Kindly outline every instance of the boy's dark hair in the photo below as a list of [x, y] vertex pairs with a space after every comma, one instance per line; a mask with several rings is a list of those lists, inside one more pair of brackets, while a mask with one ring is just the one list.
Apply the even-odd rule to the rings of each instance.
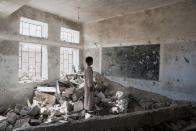
[[93, 58], [89, 56], [87, 57], [86, 58], [86, 63], [89, 65], [93, 60]]

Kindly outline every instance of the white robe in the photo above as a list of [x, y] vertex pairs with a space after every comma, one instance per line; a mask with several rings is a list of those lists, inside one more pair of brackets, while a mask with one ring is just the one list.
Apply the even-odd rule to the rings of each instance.
[[[90, 111], [94, 109], [94, 89], [93, 76], [93, 72], [92, 67], [88, 66], [85, 70], [84, 74], [85, 76], [85, 93], [84, 97], [85, 95], [84, 102], [84, 108], [85, 110], [89, 110]], [[89, 89], [92, 88], [91, 90]]]

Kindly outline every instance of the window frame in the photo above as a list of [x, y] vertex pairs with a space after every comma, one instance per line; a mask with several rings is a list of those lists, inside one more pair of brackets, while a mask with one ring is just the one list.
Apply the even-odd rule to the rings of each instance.
[[[47, 49], [45, 45], [36, 44], [34, 43], [20, 42], [19, 45], [19, 70], [18, 68], [19, 74], [18, 73], [19, 79], [19, 83], [26, 83], [41, 82], [47, 80], [48, 80], [48, 73], [47, 71], [43, 72], [44, 67], [43, 58], [43, 50], [45, 50]], [[30, 59], [34, 59], [34, 67], [32, 68], [29, 67], [33, 65], [30, 64]], [[25, 56], [27, 60], [27, 62], [24, 62], [25, 61], [23, 57], [23, 53], [27, 53], [28, 55], [29, 56]], [[26, 77], [22, 75], [22, 73], [26, 73], [27, 74], [27, 78], [29, 78], [29, 79], [22, 79], [22, 77]], [[25, 63], [26, 63], [28, 70], [27, 68], [27, 72], [24, 71], [23, 67]], [[33, 68], [33, 73], [35, 73], [31, 79], [30, 80], [31, 73], [30, 70], [32, 70]], [[34, 52], [29, 50], [31, 49], [29, 48], [34, 48]], [[28, 54], [32, 53], [35, 56], [33, 57]], [[40, 57], [40, 60], [37, 59], [39, 53]], [[44, 64], [48, 64], [48, 61], [46, 60], [45, 59], [46, 63]], [[37, 51], [37, 48], [40, 48], [40, 51]], [[39, 66], [39, 68], [37, 71], [37, 67]], [[27, 50], [23, 49], [26, 48], [27, 48]], [[39, 75], [36, 74], [39, 73]], [[45, 73], [47, 74], [44, 74]]]
[[[48, 38], [48, 23], [46, 23], [39, 21], [26, 18], [22, 17], [20, 19], [20, 35], [35, 37], [42, 38]], [[35, 32], [34, 36], [32, 33], [31, 35], [31, 26], [35, 26]], [[26, 24], [29, 26], [27, 28], [23, 26]], [[25, 30], [29, 33], [24, 33], [24, 31]], [[40, 33], [37, 33], [38, 32]]]
[[[80, 31], [67, 28], [63, 27], [61, 27], [60, 30], [60, 37], [61, 41], [64, 41], [72, 43], [79, 44], [80, 42]], [[67, 36], [71, 35], [70, 36], [70, 37]]]
[[[73, 52], [73, 48], [61, 47], [60, 48], [60, 77], [62, 77], [67, 74], [73, 74], [74, 69], [73, 68], [73, 63], [74, 65], [73, 58], [73, 54], [74, 56]], [[68, 67], [66, 71], [65, 66], [65, 62], [66, 64], [65, 60], [69, 62], [67, 62], [67, 67]], [[65, 55], [65, 51], [67, 51], [67, 56], [66, 56]], [[71, 53], [69, 53], [69, 50], [71, 50]], [[71, 63], [70, 60], [70, 55], [71, 57]], [[71, 71], [70, 68], [70, 64], [71, 66]], [[67, 57], [67, 59], [65, 58], [66, 57]]]

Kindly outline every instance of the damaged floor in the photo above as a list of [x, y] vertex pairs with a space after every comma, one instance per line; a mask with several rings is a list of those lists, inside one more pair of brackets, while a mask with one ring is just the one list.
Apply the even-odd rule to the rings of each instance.
[[[0, 130], [3, 131], [17, 130], [29, 128], [36, 126], [41, 126], [48, 125], [56, 123], [71, 123], [75, 121], [79, 121], [92, 119], [96, 119], [96, 117], [122, 114], [127, 113], [140, 111], [144, 111], [156, 109], [167, 107], [174, 107], [187, 104], [185, 105], [191, 104], [186, 102], [173, 101], [163, 96], [139, 90], [132, 88], [126, 88], [119, 84], [111, 81], [104, 77], [98, 73], [95, 73], [94, 81], [96, 90], [95, 93], [95, 100], [96, 108], [94, 112], [88, 113], [83, 109], [84, 93], [84, 82], [83, 75], [80, 74], [72, 75], [65, 77], [65, 80], [57, 81], [56, 86], [49, 86], [45, 85], [39, 86], [35, 88], [33, 100], [26, 100], [26, 105], [16, 104], [14, 108], [10, 108], [5, 111], [1, 117]], [[195, 122], [195, 117], [191, 117], [191, 118], [183, 120], [169, 121], [162, 122], [155, 126], [146, 126], [138, 128], [137, 130], [156, 130], [160, 128], [173, 130], [180, 129]], [[126, 129], [131, 131], [135, 129], [133, 129]]]

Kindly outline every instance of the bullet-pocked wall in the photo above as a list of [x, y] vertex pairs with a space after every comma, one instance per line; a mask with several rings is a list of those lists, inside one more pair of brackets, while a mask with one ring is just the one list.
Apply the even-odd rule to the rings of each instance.
[[132, 13], [126, 15], [118, 16], [103, 20], [85, 24], [84, 29], [84, 57], [89, 56], [89, 55], [94, 57], [94, 70], [101, 72], [102, 61], [102, 51], [103, 47], [115, 47], [124, 46], [141, 45], [160, 44], [160, 60], [159, 79], [158, 81], [139, 79], [128, 77], [121, 77], [113, 76], [107, 77], [112, 80], [120, 83], [127, 87], [132, 87], [136, 88], [161, 94], [173, 99], [180, 100], [196, 101], [196, 90], [195, 86], [196, 76], [196, 26], [196, 19], [195, 15], [196, 13], [196, 0], [185, 0], [179, 2], [143, 11]]
[[[19, 74], [18, 76], [19, 68], [19, 42], [12, 40], [0, 40], [0, 96], [0, 110], [2, 106], [9, 106], [16, 103], [21, 103], [25, 101], [25, 97], [32, 97], [33, 93], [33, 88], [38, 84], [34, 83], [24, 84], [19, 84]], [[60, 27], [70, 28], [76, 30], [80, 30], [82, 36], [82, 27], [80, 23], [76, 23], [65, 19], [58, 16], [41, 11], [30, 7], [25, 6], [20, 9], [11, 15], [6, 18], [2, 18], [0, 21], [0, 33], [6, 34], [10, 34], [19, 35], [20, 18], [23, 17], [43, 22], [48, 23], [48, 40], [50, 41], [60, 42]], [[47, 45], [48, 57], [48, 80], [42, 83], [53, 83], [60, 78], [60, 46], [58, 46], [54, 45]], [[41, 42], [37, 44], [43, 44]], [[81, 61], [80, 64], [81, 66]]]

